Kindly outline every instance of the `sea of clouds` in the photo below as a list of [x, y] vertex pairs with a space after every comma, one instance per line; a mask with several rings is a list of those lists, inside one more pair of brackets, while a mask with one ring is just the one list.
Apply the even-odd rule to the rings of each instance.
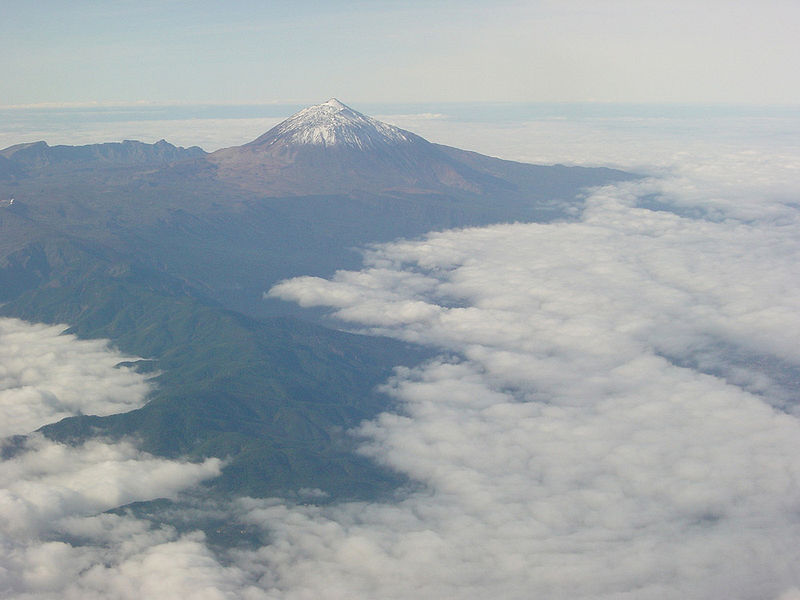
[[[213, 458], [200, 463], [163, 460], [138, 450], [134, 441], [112, 442], [97, 440], [74, 446], [53, 442], [34, 432], [38, 427], [76, 414], [112, 414], [141, 407], [151, 386], [146, 378], [123, 363], [130, 360], [101, 340], [81, 340], [63, 333], [65, 327], [26, 323], [15, 319], [0, 319], [0, 437], [0, 547], [0, 595], [5, 598], [114, 597], [115, 580], [133, 576], [149, 556], [158, 556], [160, 545], [190, 546], [196, 537], [179, 538], [174, 531], [103, 512], [135, 501], [176, 497], [180, 492], [220, 473], [221, 461]], [[142, 589], [139, 582], [130, 585], [122, 583], [125, 595]], [[113, 576], [109, 574], [109, 560], [115, 565]]]
[[[348, 329], [387, 335], [437, 348], [441, 355], [413, 368], [399, 368], [383, 388], [402, 408], [360, 425], [361, 452], [410, 476], [419, 486], [393, 503], [345, 503], [318, 507], [293, 505], [279, 500], [243, 499], [219, 508], [233, 522], [260, 530], [268, 544], [215, 554], [200, 532], [184, 532], [128, 515], [101, 512], [134, 500], [175, 495], [220, 471], [220, 461], [190, 464], [144, 456], [133, 443], [94, 442], [71, 450], [35, 436], [0, 465], [1, 594], [21, 598], [417, 598], [792, 599], [800, 597], [800, 397], [800, 235], [800, 149], [795, 141], [798, 121], [780, 118], [556, 120], [464, 128], [446, 119], [423, 116], [415, 130], [431, 138], [453, 136], [448, 143], [519, 159], [638, 168], [649, 178], [588, 191], [581, 217], [571, 222], [505, 225], [436, 233], [365, 249], [363, 269], [325, 279], [302, 277], [277, 284], [269, 294], [307, 306], [325, 306]], [[15, 433], [25, 433], [52, 411], [114, 411], [113, 402], [133, 405], [145, 396], [147, 381], [113, 366], [122, 359], [101, 344], [61, 337], [62, 349], [48, 357], [55, 329], [7, 321], [0, 336], [28, 336], [24, 361], [0, 371], [0, 410], [12, 410], [3, 393], [35, 398]], [[109, 391], [87, 397], [87, 407], [75, 406], [81, 387]], [[109, 353], [91, 370], [79, 368], [85, 356]]]

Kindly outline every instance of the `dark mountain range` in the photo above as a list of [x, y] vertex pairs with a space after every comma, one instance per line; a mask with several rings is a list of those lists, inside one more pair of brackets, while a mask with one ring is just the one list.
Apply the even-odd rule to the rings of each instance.
[[126, 140], [120, 143], [107, 143], [78, 146], [68, 146], [64, 145], [50, 146], [45, 141], [15, 145], [0, 151], [0, 156], [25, 171], [64, 166], [71, 168], [78, 166], [117, 165], [161, 165], [207, 154], [199, 147], [184, 148], [175, 146], [163, 140], [153, 144], [146, 144], [138, 141]]
[[431, 230], [502, 222], [568, 218], [579, 207], [583, 188], [634, 177], [616, 170], [527, 165], [433, 144], [414, 134], [376, 121], [333, 100], [300, 112], [248, 144], [207, 154], [198, 148], [181, 149], [162, 141], [151, 145], [138, 142], [52, 147], [43, 142], [13, 146], [0, 153], [0, 314], [36, 321], [66, 323], [80, 336], [110, 338], [121, 350], [150, 360], [142, 366], [161, 372], [149, 403], [138, 411], [106, 417], [78, 416], [44, 427], [48, 437], [75, 442], [93, 435], [138, 436], [146, 450], [166, 456], [224, 456], [230, 459], [222, 477], [211, 484], [219, 493], [290, 494], [301, 488], [321, 488], [335, 497], [369, 497], [391, 490], [400, 480], [352, 452], [354, 441], [343, 432], [386, 409], [387, 400], [373, 390], [397, 364], [414, 364], [427, 353], [387, 339], [358, 337], [286, 316], [300, 310], [263, 300], [263, 292], [281, 279], [301, 274], [328, 275], [336, 269], [357, 267], [360, 245], [419, 235]]

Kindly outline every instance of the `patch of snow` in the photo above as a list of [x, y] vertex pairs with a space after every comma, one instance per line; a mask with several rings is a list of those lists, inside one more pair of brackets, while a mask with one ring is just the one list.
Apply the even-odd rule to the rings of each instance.
[[409, 143], [417, 136], [396, 127], [371, 118], [350, 108], [333, 97], [324, 103], [304, 109], [283, 122], [269, 132], [271, 139], [269, 143], [286, 142], [293, 144], [306, 144], [324, 146], [347, 146], [361, 150], [370, 150], [382, 146]]

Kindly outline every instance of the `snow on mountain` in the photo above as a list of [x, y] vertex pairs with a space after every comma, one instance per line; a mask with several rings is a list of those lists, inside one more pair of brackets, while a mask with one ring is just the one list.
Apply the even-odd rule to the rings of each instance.
[[[492, 194], [494, 198], [515, 196], [515, 201], [529, 203], [531, 188], [553, 198], [561, 197], [560, 184], [547, 183], [546, 168], [508, 162], [432, 143], [413, 133], [382, 122], [358, 112], [334, 98], [298, 112], [249, 143], [216, 151], [196, 163], [202, 172], [213, 173], [214, 178], [268, 197], [280, 197], [366, 193], [470, 195]], [[565, 177], [574, 179], [580, 175], [564, 172]]]
[[336, 99], [332, 98], [326, 102], [302, 110], [278, 125], [254, 141], [252, 145], [267, 146], [277, 144], [330, 146], [343, 146], [361, 150], [374, 150], [382, 147], [413, 142], [422, 139], [409, 132], [379, 121], [356, 111]]

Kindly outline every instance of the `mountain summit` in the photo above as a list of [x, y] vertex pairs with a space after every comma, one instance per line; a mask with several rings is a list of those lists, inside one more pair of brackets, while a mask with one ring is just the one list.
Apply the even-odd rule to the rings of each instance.
[[[540, 200], [537, 210], [563, 196], [564, 185], [575, 191], [595, 180], [596, 172], [558, 166], [553, 168], [522, 164], [498, 159], [430, 142], [415, 134], [365, 115], [333, 98], [325, 102], [299, 111], [254, 140], [241, 146], [222, 149], [197, 160], [192, 167], [197, 177], [209, 177], [219, 183], [232, 185], [263, 198], [331, 197], [414, 197], [433, 196], [461, 203], [476, 200], [489, 211], [496, 210], [483, 204], [490, 197], [493, 204], [531, 207], [534, 195]], [[180, 173], [185, 177], [186, 170], [182, 166]]]
[[354, 110], [333, 97], [326, 102], [302, 110], [255, 140], [250, 145], [257, 146], [286, 145], [345, 146], [354, 149], [370, 151], [393, 145], [409, 143], [422, 139], [411, 133], [379, 121]]
[[308, 195], [396, 191], [417, 193], [452, 189], [478, 193], [482, 188], [487, 177], [450, 156], [438, 146], [415, 134], [364, 115], [334, 98], [296, 113], [253, 141], [242, 146], [220, 150], [208, 156], [207, 160], [215, 166], [218, 178], [267, 195]]

